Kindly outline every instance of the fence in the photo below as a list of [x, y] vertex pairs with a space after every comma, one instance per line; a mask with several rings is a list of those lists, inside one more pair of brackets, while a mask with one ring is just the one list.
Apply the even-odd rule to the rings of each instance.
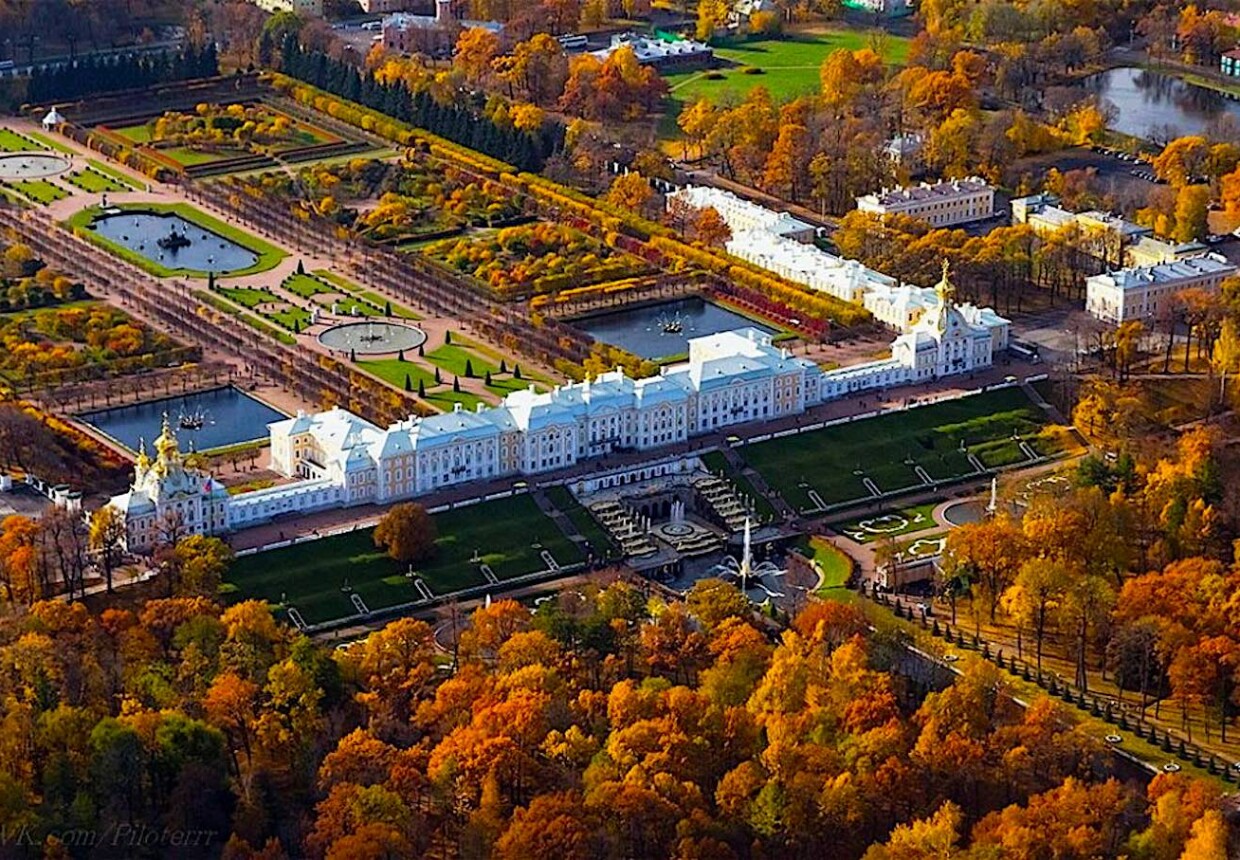
[[[967, 633], [959, 626], [931, 617], [923, 610], [897, 596], [874, 590], [867, 593], [863, 588], [863, 594], [875, 602], [892, 610], [897, 617], [916, 623], [933, 635], [963, 650], [973, 651], [1012, 675], [1038, 685], [1050, 696], [1057, 697], [1116, 727], [1117, 731], [1128, 731], [1181, 761], [1194, 765], [1230, 783], [1240, 782], [1240, 764], [1228, 761], [1188, 739], [1148, 721], [1140, 709], [1111, 697], [1082, 690], [1054, 673], [1045, 671], [1014, 655], [1005, 655], [1002, 649], [992, 650], [989, 642], [974, 633]], [[1156, 772], [1159, 768], [1125, 753], [1130, 760], [1137, 761], [1147, 769]], [[1168, 772], [1178, 771], [1181, 766], [1169, 760], [1161, 769]], [[1115, 748], [1120, 741], [1119, 734], [1107, 735], [1106, 740]], [[1124, 751], [1113, 749], [1118, 754]]]

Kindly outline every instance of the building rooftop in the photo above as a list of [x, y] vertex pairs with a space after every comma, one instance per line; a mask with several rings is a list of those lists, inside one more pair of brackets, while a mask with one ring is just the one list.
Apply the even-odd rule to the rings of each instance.
[[1126, 290], [1141, 288], [1158, 283], [1167, 283], [1214, 274], [1222, 274], [1238, 271], [1236, 267], [1218, 254], [1208, 254], [1201, 256], [1149, 266], [1127, 268], [1095, 276], [1089, 280], [1104, 279], [1121, 289]]
[[938, 199], [950, 199], [957, 196], [989, 190], [991, 186], [979, 177], [969, 177], [964, 179], [944, 181], [934, 184], [921, 183], [920, 185], [893, 189], [884, 189], [877, 193], [866, 195], [858, 199], [874, 205], [893, 205], [913, 201], [926, 201]]
[[657, 64], [670, 59], [700, 56], [704, 58], [713, 55], [713, 49], [707, 44], [691, 40], [667, 40], [649, 37], [634, 33], [613, 34], [609, 47], [590, 52], [601, 60], [605, 60], [611, 53], [624, 46], [630, 47], [639, 63], [648, 64]]

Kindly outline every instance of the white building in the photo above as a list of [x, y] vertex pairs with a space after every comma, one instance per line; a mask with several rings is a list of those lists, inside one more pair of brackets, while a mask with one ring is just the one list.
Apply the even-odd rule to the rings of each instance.
[[879, 216], [898, 214], [923, 220], [935, 227], [945, 227], [994, 217], [994, 189], [980, 178], [970, 177], [965, 179], [945, 181], [933, 185], [924, 183], [910, 187], [885, 190], [857, 198], [857, 210]]
[[1086, 234], [1100, 237], [1119, 247], [1126, 246], [1153, 234], [1152, 229], [1124, 219], [1111, 213], [1097, 210], [1074, 213], [1059, 207], [1060, 200], [1055, 195], [1045, 193], [1026, 197], [1012, 199], [1010, 205], [1013, 224], [1028, 224], [1037, 235], [1045, 236], [1055, 233], [1067, 227], [1075, 226]]
[[165, 539], [170, 516], [178, 522], [177, 534], [216, 534], [265, 522], [277, 516], [360, 504], [382, 504], [498, 477], [539, 474], [569, 467], [616, 450], [652, 450], [731, 426], [796, 415], [823, 401], [863, 391], [922, 382], [989, 366], [993, 358], [992, 333], [957, 307], [945, 269], [936, 307], [893, 343], [891, 358], [825, 372], [813, 363], [774, 346], [770, 336], [751, 327], [690, 340], [688, 362], [663, 368], [659, 375], [634, 381], [619, 371], [538, 394], [533, 388], [508, 395], [499, 406], [405, 420], [383, 429], [340, 408], [270, 423], [271, 468], [293, 480], [289, 483], [233, 496], [206, 474], [188, 467], [166, 422], [156, 445], [156, 462], [140, 453], [132, 489], [108, 503], [126, 513], [129, 550], [147, 553]]
[[713, 58], [713, 49], [705, 43], [687, 39], [668, 39], [651, 37], [629, 32], [612, 35], [609, 46], [589, 53], [604, 61], [614, 52], [622, 47], [631, 47], [639, 64], [652, 66], [661, 69], [706, 66]]
[[[725, 247], [730, 254], [810, 289], [864, 306], [876, 319], [902, 333], [911, 332], [921, 318], [939, 307], [939, 296], [936, 289], [904, 284], [857, 261], [841, 258], [798, 240], [813, 235], [813, 227], [785, 213], [774, 212], [721, 189], [702, 186], [689, 186], [667, 195], [668, 207], [683, 205], [699, 209], [713, 207], [733, 232]], [[1010, 323], [992, 310], [966, 304], [957, 307], [971, 324], [983, 325], [991, 331], [994, 353], [1007, 348]]]
[[195, 468], [181, 451], [165, 414], [161, 433], [154, 443], [156, 459], [149, 459], [144, 443], [140, 449], [135, 468], [135, 477], [129, 491], [113, 498], [109, 503], [125, 515], [127, 525], [126, 548], [133, 552], [148, 552], [168, 537], [192, 534], [220, 534], [230, 530], [230, 498], [225, 488], [206, 473]]
[[708, 208], [714, 208], [731, 231], [734, 237], [743, 231], [758, 230], [803, 242], [811, 242], [815, 235], [815, 227], [785, 212], [777, 212], [754, 203], [726, 190], [708, 186], [696, 186], [688, 185], [667, 195], [669, 210], [678, 205], [700, 210]]
[[1217, 253], [1149, 266], [1128, 268], [1092, 276], [1086, 280], [1086, 311], [1103, 322], [1118, 324], [1138, 320], [1149, 323], [1169, 309], [1172, 297], [1183, 289], [1196, 288], [1212, 292], [1217, 291], [1224, 280], [1237, 274], [1240, 270]]
[[1195, 241], [1184, 243], [1169, 242], [1155, 238], [1151, 235], [1141, 238], [1138, 242], [1127, 249], [1125, 262], [1129, 267], [1152, 266], [1160, 264], [1177, 262], [1182, 260], [1209, 254], [1209, 246]]
[[255, 5], [267, 12], [275, 13], [282, 11], [288, 11], [311, 17], [323, 17], [323, 0], [254, 0]]

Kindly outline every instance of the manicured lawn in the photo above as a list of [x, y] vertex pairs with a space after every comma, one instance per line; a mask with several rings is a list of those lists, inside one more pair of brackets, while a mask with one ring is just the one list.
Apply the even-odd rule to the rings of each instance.
[[290, 334], [281, 330], [268, 322], [256, 316], [241, 311], [236, 307], [223, 299], [205, 290], [196, 290], [192, 292], [194, 297], [206, 305], [236, 318], [252, 328], [267, 336], [287, 345], [296, 344], [296, 339]]
[[245, 151], [237, 150], [229, 150], [221, 152], [208, 152], [196, 150], [186, 147], [173, 147], [158, 149], [161, 154], [176, 161], [185, 167], [216, 162], [245, 155]]
[[122, 185], [110, 177], [92, 170], [82, 170], [73, 172], [64, 177], [65, 181], [85, 191], [93, 193], [110, 192], [121, 192], [130, 190], [128, 186]]
[[403, 388], [406, 375], [410, 378], [412, 390], [416, 391], [420, 381], [428, 390], [436, 386], [433, 374], [422, 367], [410, 361], [401, 361], [395, 358], [383, 359], [361, 359], [356, 363], [358, 367], [373, 375], [398, 387]]
[[431, 351], [426, 353], [427, 360], [452, 375], [464, 378], [466, 374], [466, 363], [469, 362], [475, 377], [483, 377], [487, 371], [498, 373], [498, 365], [493, 365], [476, 352], [457, 342], [452, 343], [442, 345]]
[[[360, 290], [356, 294], [361, 298], [380, 308], [386, 308], [388, 302], [391, 301], [381, 295], [372, 291]], [[409, 320], [422, 320], [422, 316], [397, 303], [391, 302], [392, 315], [399, 318]]]
[[227, 287], [217, 286], [216, 291], [228, 299], [249, 309], [253, 309], [259, 305], [277, 300], [272, 294], [260, 289], [248, 287]]
[[10, 186], [35, 202], [45, 205], [69, 197], [70, 193], [64, 189], [50, 182], [43, 180], [28, 180], [24, 181], [11, 182]]
[[593, 517], [576, 499], [566, 487], [558, 485], [547, 489], [547, 495], [553, 504], [567, 516], [577, 530], [589, 542], [597, 556], [613, 551], [615, 547], [611, 539]]
[[310, 325], [311, 313], [300, 307], [289, 305], [282, 309], [265, 312], [262, 314], [290, 331], [298, 331], [303, 330]]
[[150, 141], [151, 137], [151, 131], [147, 124], [140, 124], [119, 128], [112, 128], [110, 130], [136, 143], [145, 143]]
[[[399, 604], [417, 598], [405, 573], [406, 568], [373, 547], [372, 530], [366, 529], [238, 559], [225, 579], [232, 599], [264, 599], [276, 605], [283, 600], [297, 608], [307, 623], [317, 623], [355, 614], [349, 595], [341, 590], [346, 583], [373, 610]], [[561, 566], [582, 561], [581, 552], [542, 514], [529, 496], [524, 495], [437, 514], [435, 520], [439, 535], [435, 557], [415, 568], [434, 593], [440, 594], [486, 583], [478, 565], [472, 562], [475, 550], [500, 580], [546, 569], [539, 549], [547, 549]]]
[[285, 289], [303, 298], [307, 298], [322, 293], [334, 293], [339, 292], [337, 288], [309, 275], [295, 273], [284, 280], [281, 286]]
[[814, 563], [823, 575], [822, 585], [817, 593], [821, 598], [836, 599], [836, 595], [829, 593], [835, 590], [847, 592], [846, 585], [852, 573], [853, 565], [852, 559], [828, 540], [817, 536], [811, 536], [798, 546], [799, 550]]
[[833, 524], [832, 529], [861, 543], [868, 543], [884, 538], [920, 532], [934, 527], [933, 510], [938, 504], [934, 502], [896, 510], [885, 510], [837, 524]]
[[7, 128], [0, 128], [0, 150], [11, 152], [34, 151], [44, 147], [36, 142], [32, 143], [29, 139]]
[[[340, 313], [362, 317], [383, 317], [383, 311], [356, 297], [346, 296], [337, 302]], [[330, 311], [335, 300], [323, 297], [316, 297], [311, 300]]]
[[[269, 270], [279, 264], [287, 255], [284, 251], [243, 230], [209, 215], [185, 203], [160, 204], [144, 203], [140, 204], [121, 204], [109, 207], [124, 210], [165, 213], [174, 213], [195, 224], [247, 248], [259, 256], [253, 266], [228, 273], [229, 277], [249, 275]], [[170, 269], [98, 234], [89, 227], [102, 213], [100, 206], [89, 206], [74, 214], [64, 223], [78, 235], [105, 248], [115, 255], [159, 277], [207, 277], [207, 272], [185, 269]]]
[[108, 176], [120, 184], [124, 185], [129, 189], [140, 190], [140, 186], [132, 179], [117, 169], [105, 163], [93, 160], [88, 160], [87, 163], [90, 167]]
[[75, 155], [75, 151], [70, 147], [49, 136], [35, 132], [31, 132], [28, 136], [44, 147], [64, 154]]
[[827, 506], [871, 497], [863, 479], [868, 478], [884, 493], [925, 487], [914, 468], [919, 465], [933, 480], [944, 481], [977, 471], [960, 448], [962, 441], [968, 451], [978, 450], [988, 458], [995, 457], [987, 443], [1009, 439], [1015, 432], [1027, 437], [1035, 434], [1045, 421], [1043, 413], [1017, 388], [1009, 388], [879, 417], [742, 447], [739, 452], [791, 505], [807, 511], [818, 507], [808, 493], [815, 491]]
[[[683, 72], [665, 76], [675, 100], [686, 105], [704, 96], [719, 104], [728, 100], [740, 101], [755, 86], [764, 86], [776, 101], [785, 101], [817, 92], [820, 87], [820, 67], [828, 55], [838, 49], [859, 50], [870, 46], [869, 33], [847, 30], [815, 34], [798, 34], [786, 39], [762, 39], [716, 48], [717, 56], [736, 63], [736, 67], [718, 70], [724, 77], [719, 80], [708, 79], [703, 71]], [[884, 59], [889, 63], [902, 66], [907, 57], [909, 40], [888, 35], [885, 39]], [[762, 74], [744, 74], [742, 67], [755, 67], [763, 70]]]

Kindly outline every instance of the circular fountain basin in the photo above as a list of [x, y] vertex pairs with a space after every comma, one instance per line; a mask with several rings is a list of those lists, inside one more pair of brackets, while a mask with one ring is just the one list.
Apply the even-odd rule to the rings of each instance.
[[0, 180], [8, 180], [19, 181], [46, 178], [61, 174], [72, 168], [69, 158], [59, 155], [40, 152], [18, 152], [16, 153], [0, 153]]
[[330, 349], [350, 351], [360, 355], [371, 355], [397, 352], [416, 348], [426, 342], [427, 336], [423, 330], [414, 326], [386, 321], [366, 321], [333, 326], [318, 335], [319, 342]]

